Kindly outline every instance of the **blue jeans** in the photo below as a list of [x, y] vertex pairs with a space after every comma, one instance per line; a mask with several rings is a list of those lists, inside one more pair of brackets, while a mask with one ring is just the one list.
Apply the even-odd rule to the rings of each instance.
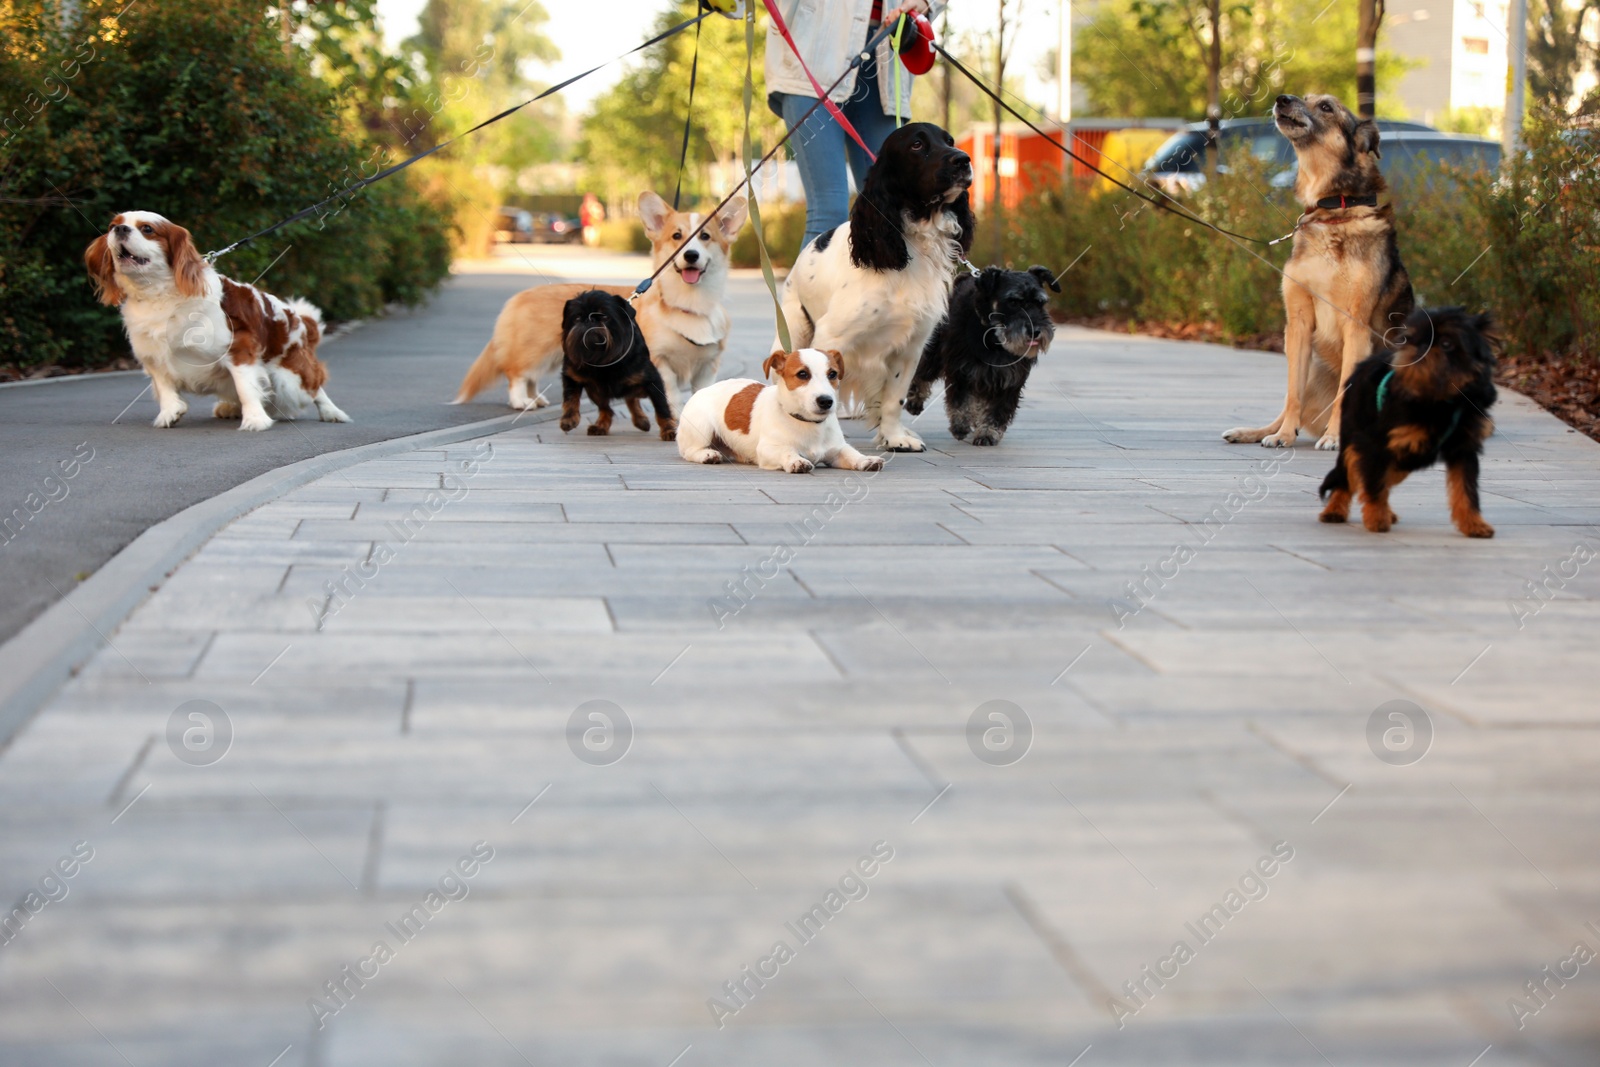
[[[807, 222], [803, 244], [847, 221], [849, 212], [849, 191], [846, 162], [859, 190], [872, 162], [824, 107], [819, 107], [789, 141], [801, 178], [807, 202]], [[864, 62], [858, 70], [855, 88], [850, 98], [838, 107], [875, 153], [887, 137], [895, 128], [894, 117], [883, 113], [877, 82], [877, 63], [875, 59]], [[777, 93], [779, 112], [789, 129], [794, 129], [817, 99], [807, 96]]]

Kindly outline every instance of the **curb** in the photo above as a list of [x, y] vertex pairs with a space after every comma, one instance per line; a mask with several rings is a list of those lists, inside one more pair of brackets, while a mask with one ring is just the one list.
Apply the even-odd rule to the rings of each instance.
[[0, 382], [0, 389], [20, 388], [80, 381], [95, 381], [145, 375], [144, 370], [123, 370], [61, 375], [50, 377]]
[[558, 404], [536, 412], [510, 415], [326, 453], [267, 472], [186, 509], [148, 529], [85, 580], [0, 647], [0, 750], [4, 749], [41, 706], [95, 653], [114, 629], [185, 560], [231, 521], [324, 475], [376, 458], [490, 435], [517, 424], [534, 425], [552, 420], [561, 412]]

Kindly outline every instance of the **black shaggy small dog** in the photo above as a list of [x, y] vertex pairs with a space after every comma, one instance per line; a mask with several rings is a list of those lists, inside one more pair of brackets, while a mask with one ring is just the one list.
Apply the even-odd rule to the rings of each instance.
[[1053, 340], [1055, 329], [1048, 313], [1046, 288], [1061, 292], [1052, 272], [1040, 265], [1023, 272], [987, 266], [978, 276], [964, 275], [955, 282], [946, 315], [924, 348], [904, 405], [911, 415], [921, 415], [934, 380], [945, 380], [945, 403], [951, 435], [980, 447], [998, 444], [1012, 421], [1031, 370]]
[[1396, 518], [1388, 503], [1388, 492], [1411, 473], [1443, 460], [1447, 467], [1448, 494], [1453, 522], [1466, 537], [1492, 537], [1495, 529], [1481, 517], [1478, 491], [1479, 455], [1494, 426], [1487, 413], [1498, 395], [1493, 380], [1496, 337], [1490, 316], [1452, 308], [1416, 309], [1405, 320], [1402, 343], [1394, 350], [1377, 353], [1360, 362], [1351, 376], [1342, 408], [1338, 460], [1319, 488], [1327, 503], [1320, 517], [1323, 522], [1345, 522], [1349, 514], [1353, 487], [1361, 495], [1364, 527], [1372, 532], [1387, 532]]
[[590, 435], [608, 435], [613, 418], [611, 399], [625, 399], [635, 427], [648, 433], [651, 423], [640, 407], [640, 399], [648, 399], [654, 408], [662, 441], [675, 440], [676, 428], [661, 376], [649, 357], [648, 345], [638, 327], [633, 308], [626, 299], [602, 290], [590, 290], [573, 297], [563, 307], [562, 413], [559, 426], [568, 433], [580, 422], [579, 405], [585, 390], [598, 409], [597, 417], [587, 430]]

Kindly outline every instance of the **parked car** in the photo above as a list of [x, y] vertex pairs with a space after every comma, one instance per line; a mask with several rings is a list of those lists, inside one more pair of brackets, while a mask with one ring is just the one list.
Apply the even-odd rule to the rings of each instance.
[[534, 216], [529, 212], [518, 208], [501, 207], [494, 236], [497, 243], [532, 243], [535, 239]]
[[532, 240], [541, 243], [577, 243], [582, 241], [582, 227], [579, 219], [566, 217], [555, 213], [546, 213], [535, 216], [534, 220]]
[[[1207, 123], [1199, 122], [1190, 124], [1167, 140], [1144, 166], [1142, 177], [1166, 193], [1176, 196], [1194, 190], [1204, 183]], [[1292, 147], [1270, 118], [1222, 119], [1218, 136], [1219, 170], [1226, 172], [1228, 160], [1244, 150], [1272, 168], [1293, 167], [1295, 159]], [[1376, 123], [1386, 140], [1391, 131], [1439, 132], [1432, 127], [1418, 123], [1379, 119]]]
[[[1380, 171], [1391, 184], [1407, 182], [1424, 170], [1428, 161], [1435, 165], [1447, 165], [1457, 170], [1482, 171], [1489, 177], [1497, 173], [1502, 157], [1502, 149], [1499, 142], [1487, 138], [1438, 132], [1421, 132], [1405, 130], [1384, 134], [1381, 139], [1379, 165]], [[1272, 176], [1269, 183], [1276, 188], [1292, 188], [1297, 175], [1297, 166], [1292, 160], [1289, 168]]]

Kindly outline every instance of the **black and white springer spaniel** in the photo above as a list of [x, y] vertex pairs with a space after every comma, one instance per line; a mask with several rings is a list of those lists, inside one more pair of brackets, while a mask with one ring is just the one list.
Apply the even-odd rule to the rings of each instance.
[[845, 224], [819, 236], [801, 252], [784, 285], [782, 305], [795, 348], [835, 349], [843, 353], [842, 391], [846, 400], [862, 402], [879, 447], [900, 451], [924, 451], [923, 441], [901, 423], [903, 404], [922, 350], [946, 311], [955, 265], [972, 246], [975, 225], [967, 193], [974, 173], [969, 158], [943, 129], [931, 123], [913, 123], [896, 130], [886, 139]]

